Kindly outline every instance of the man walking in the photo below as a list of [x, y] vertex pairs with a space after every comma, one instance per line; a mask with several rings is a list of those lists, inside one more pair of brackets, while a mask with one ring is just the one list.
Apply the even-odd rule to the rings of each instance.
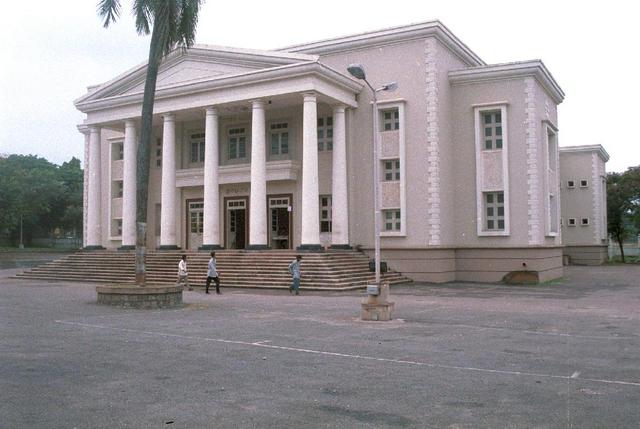
[[297, 255], [295, 260], [290, 263], [288, 268], [289, 272], [292, 276], [293, 280], [292, 284], [289, 288], [289, 293], [295, 293], [295, 295], [299, 295], [300, 277], [301, 277], [300, 266], [300, 262], [302, 258], [301, 255]]
[[221, 294], [219, 286], [220, 285], [219, 276], [216, 267], [216, 263], [215, 252], [210, 252], [211, 257], [208, 264], [208, 269], [206, 283], [205, 293], [209, 295], [209, 287], [212, 279], [215, 283], [216, 287], [216, 294]]
[[193, 290], [192, 289], [189, 284], [188, 280], [187, 261], [186, 263], [187, 257], [185, 254], [183, 254], [180, 261], [178, 265], [178, 284], [181, 284], [189, 290]]

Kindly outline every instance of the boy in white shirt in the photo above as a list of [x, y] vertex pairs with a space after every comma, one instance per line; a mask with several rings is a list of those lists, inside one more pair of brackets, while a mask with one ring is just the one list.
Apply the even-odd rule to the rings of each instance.
[[188, 280], [187, 261], [186, 263], [187, 256], [183, 254], [180, 261], [178, 265], [178, 284], [180, 284], [187, 288], [188, 290], [192, 290], [192, 289], [189, 284]]

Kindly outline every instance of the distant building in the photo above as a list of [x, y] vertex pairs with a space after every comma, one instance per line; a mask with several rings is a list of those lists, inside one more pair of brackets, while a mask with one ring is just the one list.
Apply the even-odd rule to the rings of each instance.
[[605, 163], [609, 160], [609, 156], [601, 145], [586, 145], [587, 146], [560, 147], [562, 234], [564, 252], [572, 264], [595, 265], [606, 262], [608, 255], [606, 176]]
[[[418, 281], [499, 281], [509, 271], [536, 270], [542, 282], [562, 276], [557, 105], [563, 101], [564, 93], [541, 60], [488, 65], [437, 20], [301, 45], [270, 52], [199, 45], [185, 51], [175, 50], [163, 60], [158, 77], [151, 154], [148, 211], [148, 243], [151, 248], [319, 249], [357, 247], [371, 254], [374, 242], [372, 119], [371, 91], [347, 73], [349, 63], [363, 63], [372, 86], [398, 81], [396, 92], [379, 92], [380, 151], [377, 159], [382, 213], [382, 256], [389, 266]], [[131, 248], [135, 243], [135, 160], [146, 65], [142, 64], [106, 83], [94, 86], [74, 103], [87, 117], [79, 128], [85, 135], [87, 176], [85, 234], [87, 248]], [[592, 214], [575, 211], [577, 221]], [[598, 226], [598, 237], [607, 237]]]

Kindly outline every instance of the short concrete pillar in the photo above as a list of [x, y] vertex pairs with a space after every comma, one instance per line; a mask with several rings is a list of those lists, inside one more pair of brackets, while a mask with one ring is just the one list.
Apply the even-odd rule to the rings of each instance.
[[361, 305], [361, 319], [364, 321], [388, 321], [392, 320], [392, 314], [394, 307], [394, 303], [389, 301], [389, 283], [381, 283], [379, 286], [379, 295], [373, 295], [369, 294], [366, 299]]

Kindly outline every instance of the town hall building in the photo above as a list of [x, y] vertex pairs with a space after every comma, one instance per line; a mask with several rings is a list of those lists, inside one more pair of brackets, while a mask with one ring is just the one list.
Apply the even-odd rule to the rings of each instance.
[[[170, 53], [160, 65], [155, 102], [148, 197], [148, 246], [157, 249], [295, 249], [307, 251], [337, 251], [353, 247], [371, 255], [374, 243], [374, 162], [378, 165], [382, 259], [392, 268], [417, 281], [500, 281], [506, 273], [522, 270], [536, 271], [541, 281], [559, 278], [563, 273], [557, 105], [563, 101], [564, 93], [541, 60], [488, 65], [440, 22], [433, 21], [265, 51], [200, 45]], [[135, 245], [136, 153], [146, 67], [143, 63], [108, 82], [91, 87], [74, 105], [87, 116], [79, 129], [85, 136], [85, 244], [88, 248], [129, 249]], [[377, 92], [379, 150], [374, 161], [372, 93], [365, 83], [349, 75], [348, 65], [363, 64], [368, 80], [375, 88], [397, 81], [397, 90]]]

